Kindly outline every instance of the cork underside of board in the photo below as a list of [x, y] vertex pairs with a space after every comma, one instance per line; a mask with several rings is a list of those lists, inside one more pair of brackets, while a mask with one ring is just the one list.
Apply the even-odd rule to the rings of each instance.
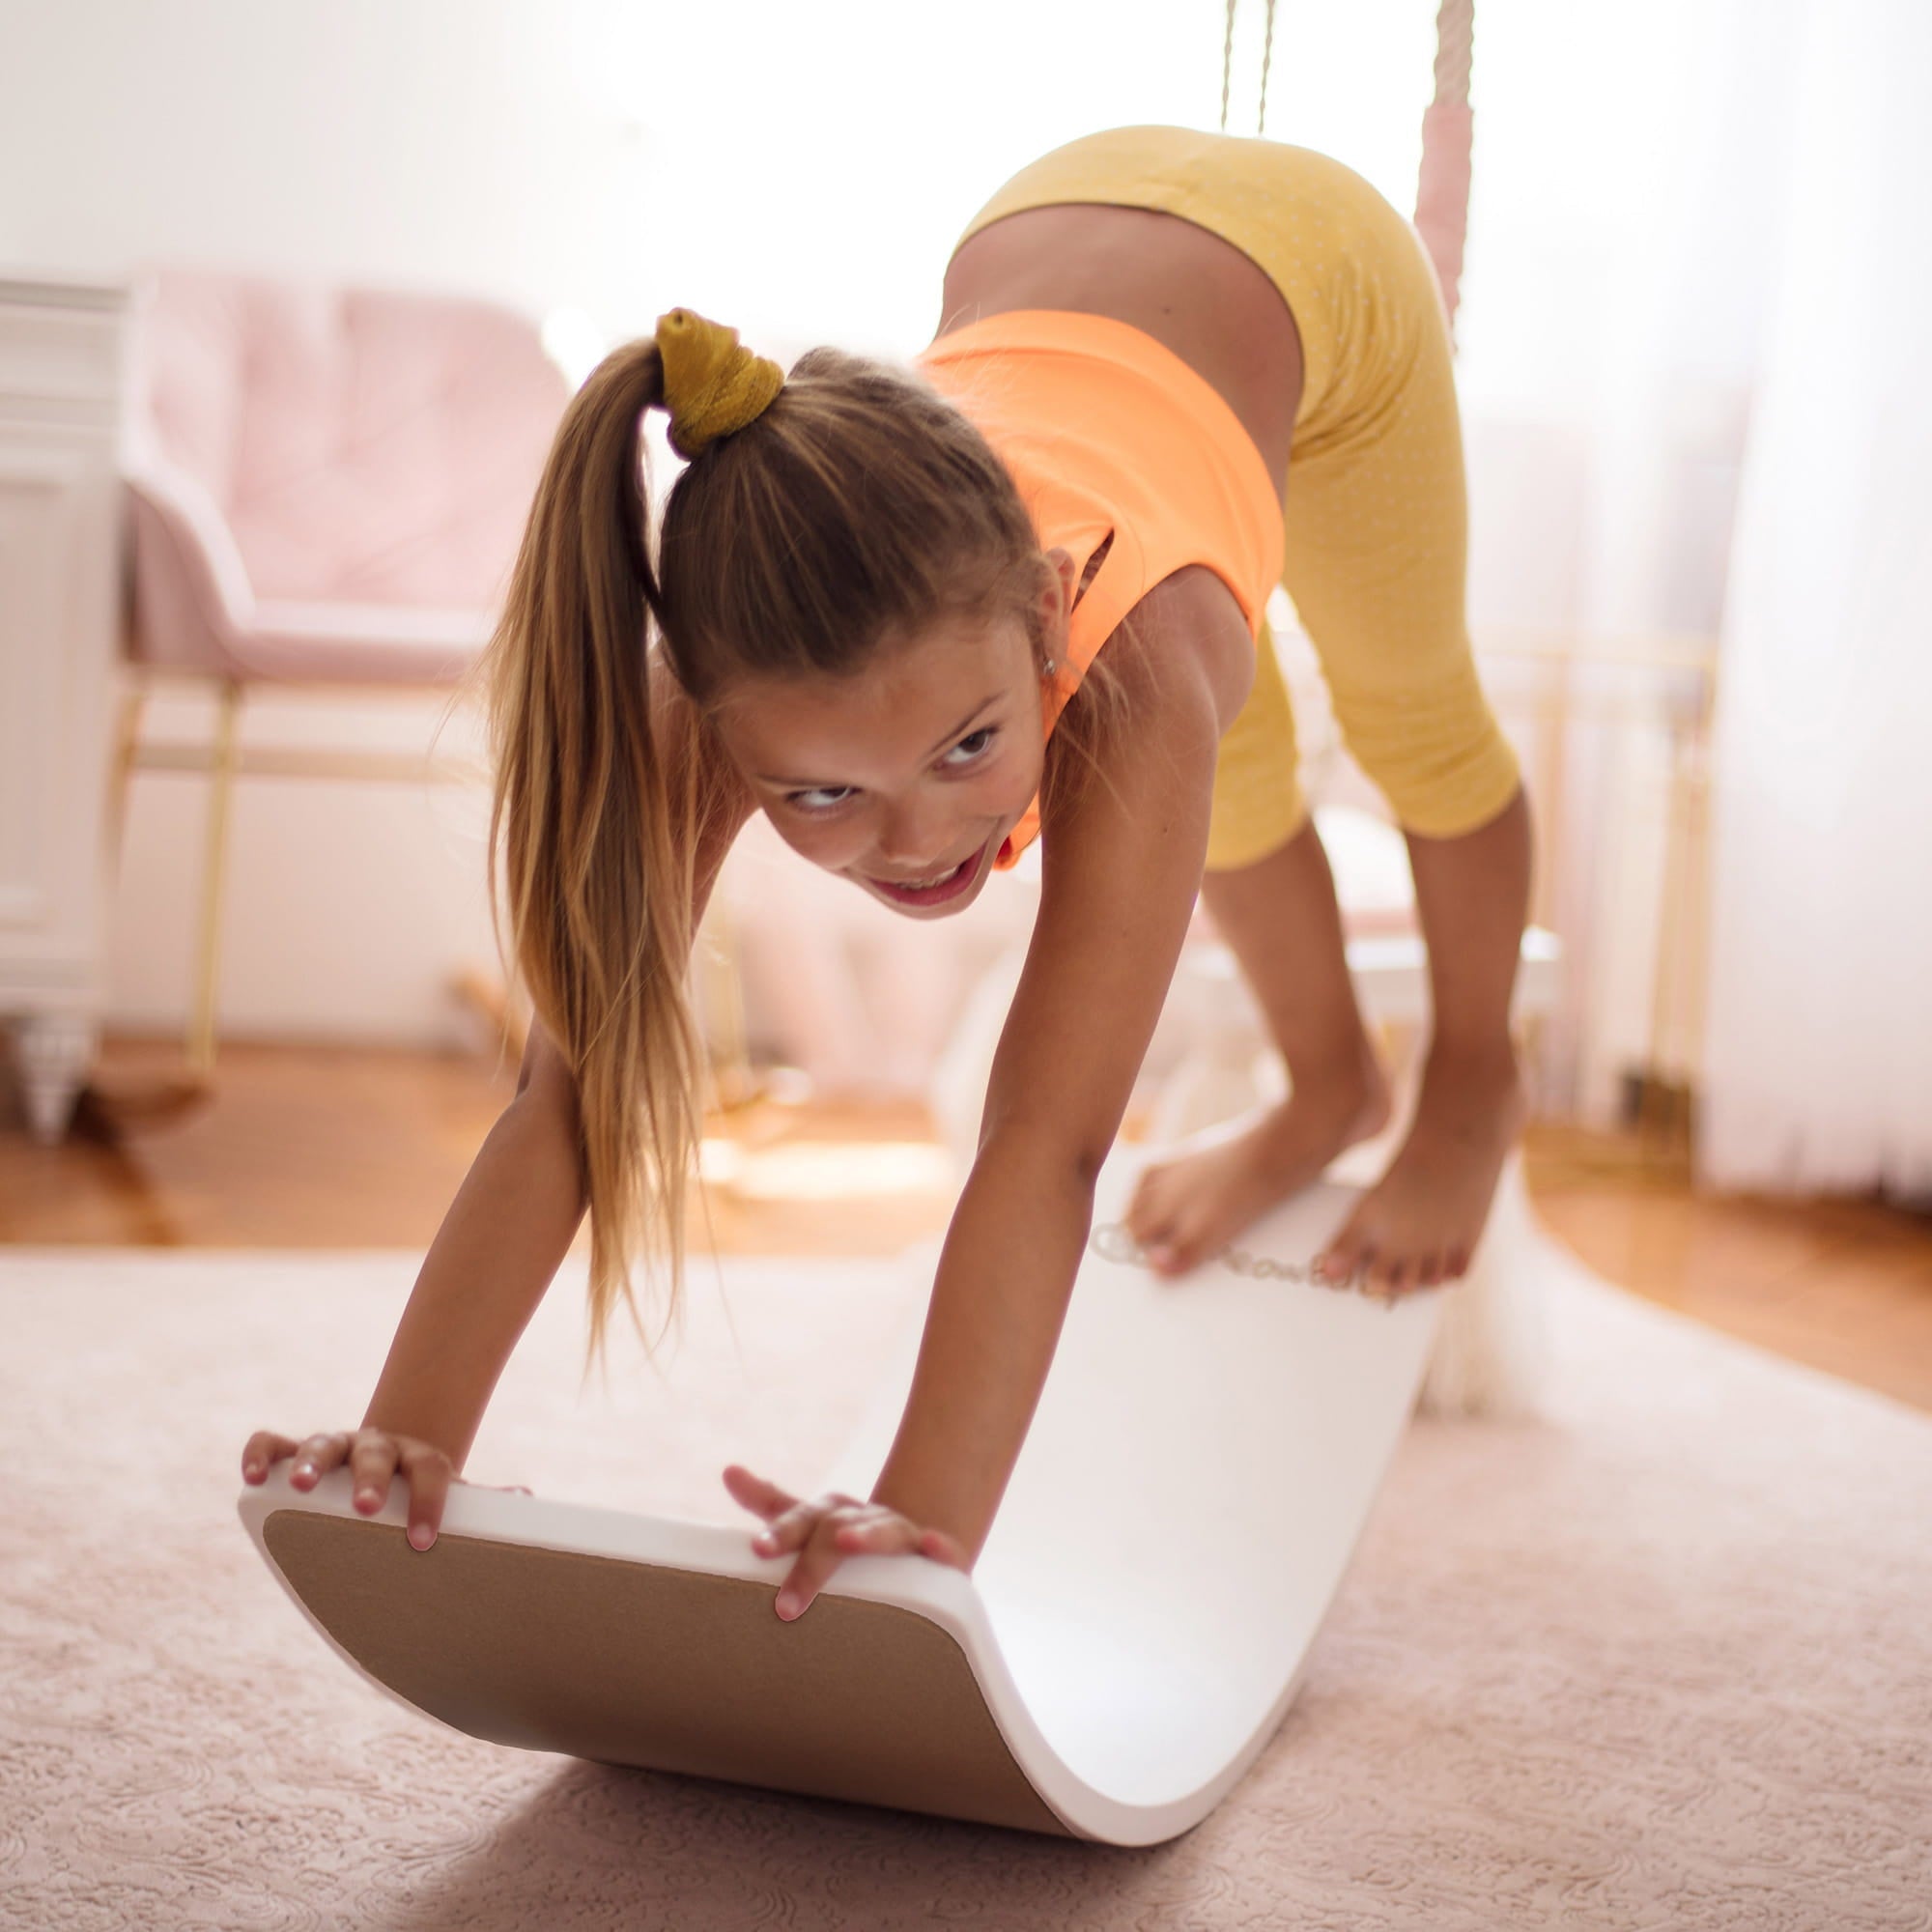
[[926, 1617], [891, 1605], [825, 1594], [791, 1624], [775, 1615], [772, 1586], [644, 1563], [443, 1533], [426, 1553], [412, 1548], [402, 1528], [300, 1510], [274, 1510], [262, 1525], [265, 1544], [290, 1585], [330, 1635], [373, 1677], [418, 1708], [480, 1739], [606, 1763], [706, 1776], [1067, 1835], [1003, 1741], [959, 1643]]

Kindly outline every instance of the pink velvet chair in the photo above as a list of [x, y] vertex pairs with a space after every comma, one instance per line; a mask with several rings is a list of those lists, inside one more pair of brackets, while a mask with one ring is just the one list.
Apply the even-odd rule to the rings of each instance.
[[[471, 667], [493, 625], [569, 384], [525, 316], [479, 299], [313, 285], [158, 267], [141, 276], [133, 327], [132, 413], [123, 460], [128, 498], [128, 695], [123, 710], [113, 819], [118, 828], [132, 769], [196, 770], [211, 774], [197, 982], [188, 1037], [190, 1070], [203, 1081], [213, 1064], [220, 910], [230, 795], [238, 774], [420, 778], [427, 763], [366, 755], [243, 752], [238, 731], [242, 702], [256, 684], [446, 690]], [[206, 679], [218, 696], [213, 740], [206, 749], [143, 744], [140, 713], [156, 676]]]

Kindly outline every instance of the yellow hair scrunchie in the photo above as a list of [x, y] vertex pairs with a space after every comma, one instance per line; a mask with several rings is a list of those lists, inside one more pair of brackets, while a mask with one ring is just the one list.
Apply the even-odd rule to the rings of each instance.
[[781, 390], [785, 378], [779, 364], [739, 346], [738, 331], [678, 307], [660, 318], [655, 335], [663, 362], [665, 406], [670, 417], [668, 440], [678, 455], [690, 461], [717, 438], [741, 430], [762, 413]]

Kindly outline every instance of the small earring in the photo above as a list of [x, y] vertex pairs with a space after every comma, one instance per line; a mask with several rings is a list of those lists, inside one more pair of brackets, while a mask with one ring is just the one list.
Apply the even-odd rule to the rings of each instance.
[[1041, 673], [1042, 677], [1052, 677], [1056, 672], [1057, 661], [1049, 657], [1044, 662]]

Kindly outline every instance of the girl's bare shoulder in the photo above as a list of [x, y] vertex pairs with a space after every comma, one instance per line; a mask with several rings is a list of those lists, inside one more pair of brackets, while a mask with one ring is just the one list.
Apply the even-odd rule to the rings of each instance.
[[1152, 587], [1136, 605], [1128, 620], [1105, 646], [1115, 671], [1131, 683], [1159, 665], [1168, 670], [1177, 657], [1197, 666], [1211, 694], [1222, 732], [1230, 726], [1251, 689], [1255, 667], [1255, 644], [1246, 616], [1233, 591], [1211, 568], [1199, 564], [1184, 566]]

